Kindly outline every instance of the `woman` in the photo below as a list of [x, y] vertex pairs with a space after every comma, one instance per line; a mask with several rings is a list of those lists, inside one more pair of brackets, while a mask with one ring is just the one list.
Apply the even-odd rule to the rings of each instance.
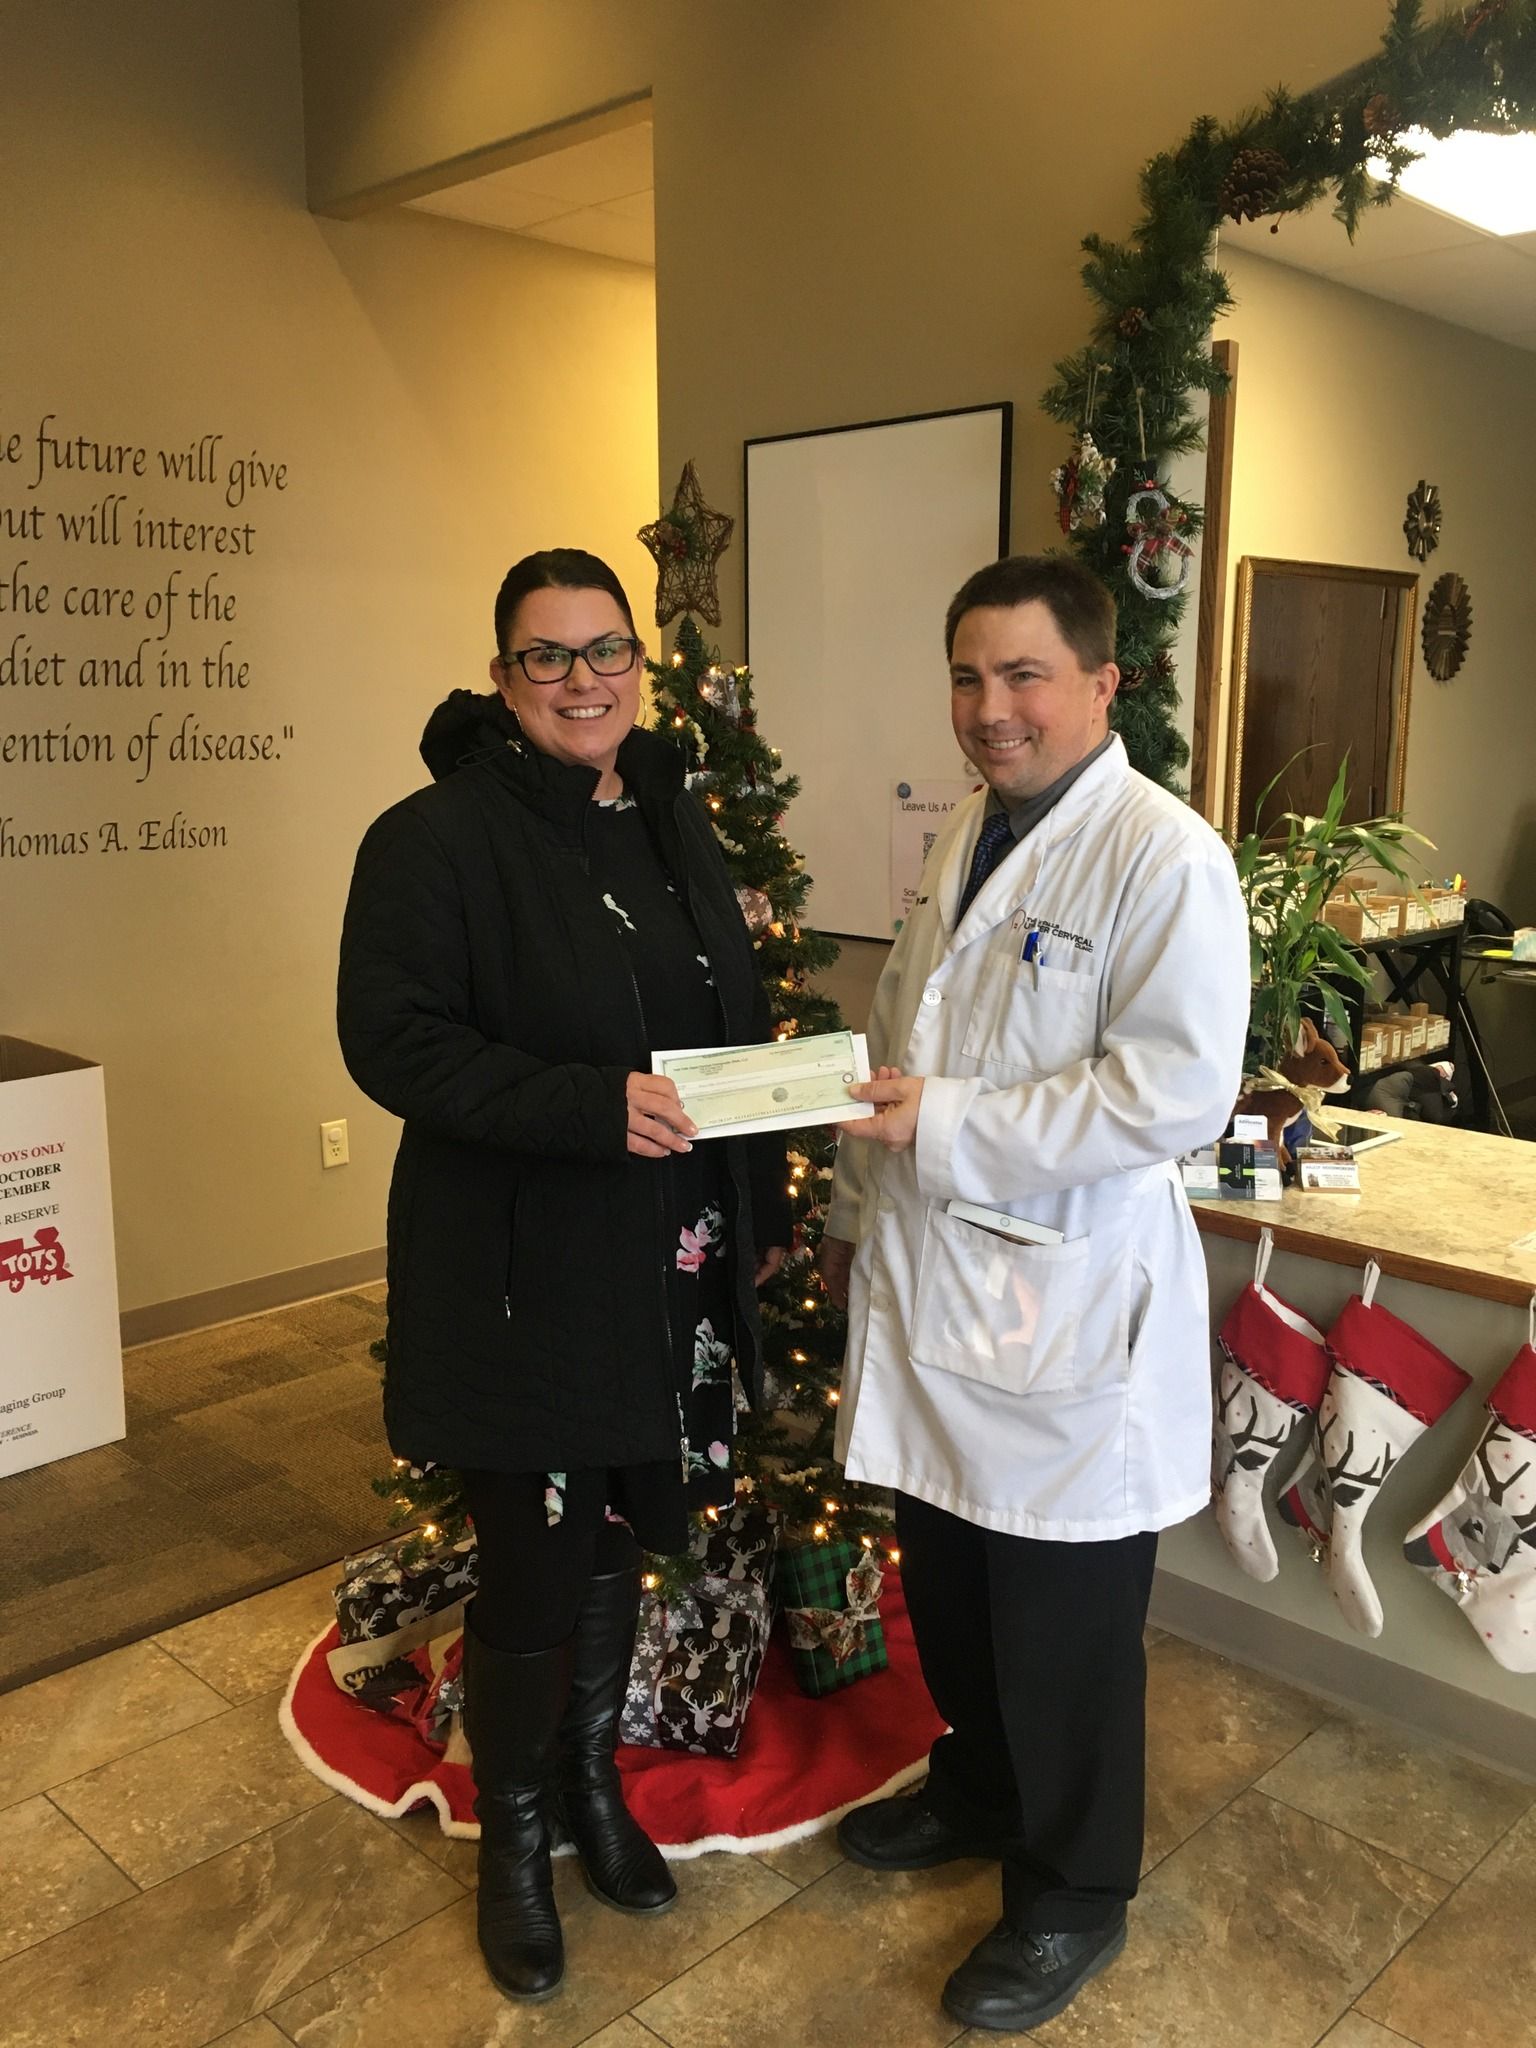
[[553, 1793], [597, 1895], [623, 1911], [660, 1912], [676, 1895], [665, 1861], [625, 1808], [613, 1754], [639, 1605], [641, 1548], [685, 1548], [688, 1509], [731, 1500], [732, 1360], [750, 1397], [761, 1385], [755, 1289], [779, 1261], [789, 1232], [783, 1147], [771, 1140], [699, 1142], [672, 1083], [649, 1072], [653, 1049], [766, 1039], [771, 1026], [751, 947], [711, 826], [686, 789], [678, 750], [635, 726], [644, 654], [621, 583], [602, 561], [575, 549], [532, 554], [509, 570], [495, 602], [494, 697], [456, 691], [429, 719], [421, 750], [437, 781], [383, 814], [360, 848], [342, 936], [338, 1030], [349, 1071], [370, 1096], [405, 1121], [389, 1202], [388, 1435], [397, 1457], [459, 1469], [477, 1538], [480, 1580], [465, 1632], [465, 1718], [480, 1796], [479, 1938], [492, 1979], [512, 1997], [544, 1998], [560, 1983], [564, 1953], [548, 1868]]

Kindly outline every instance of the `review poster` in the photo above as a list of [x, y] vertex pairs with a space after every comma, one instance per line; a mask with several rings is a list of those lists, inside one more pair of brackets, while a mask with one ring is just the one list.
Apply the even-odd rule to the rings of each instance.
[[925, 861], [954, 809], [978, 786], [971, 781], [958, 779], [911, 781], [893, 783], [891, 819], [890, 867], [890, 912], [893, 933], [900, 931], [919, 895]]

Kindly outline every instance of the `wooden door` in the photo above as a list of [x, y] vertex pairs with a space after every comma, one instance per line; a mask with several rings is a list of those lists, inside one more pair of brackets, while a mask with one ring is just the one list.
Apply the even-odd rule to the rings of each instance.
[[1238, 833], [1253, 829], [1258, 799], [1274, 777], [1280, 778], [1264, 809], [1270, 819], [1287, 808], [1307, 815], [1321, 811], [1342, 760], [1349, 759], [1346, 821], [1363, 819], [1399, 806], [1415, 576], [1394, 572], [1255, 560], [1244, 562], [1244, 603], [1240, 604], [1236, 672], [1240, 725], [1236, 727], [1237, 813], [1233, 822]]

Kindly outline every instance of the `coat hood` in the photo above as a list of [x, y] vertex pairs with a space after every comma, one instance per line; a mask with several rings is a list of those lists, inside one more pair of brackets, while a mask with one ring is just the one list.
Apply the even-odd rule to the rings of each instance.
[[[452, 691], [429, 716], [420, 745], [421, 756], [437, 782], [461, 769], [486, 764], [542, 809], [587, 802], [598, 779], [596, 770], [562, 763], [527, 743], [519, 723], [498, 692]], [[627, 785], [641, 798], [662, 802], [683, 787], [685, 768], [682, 752], [669, 740], [636, 726], [624, 739], [618, 753], [617, 766]]]
[[420, 754], [435, 780], [442, 780], [467, 763], [520, 738], [520, 727], [499, 693], [457, 689], [435, 708], [428, 720], [420, 744]]

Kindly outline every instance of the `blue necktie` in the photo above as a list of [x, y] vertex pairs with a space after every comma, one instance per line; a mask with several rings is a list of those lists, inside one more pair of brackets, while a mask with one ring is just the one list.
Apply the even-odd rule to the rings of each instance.
[[957, 914], [957, 924], [989, 876], [1015, 844], [1010, 817], [1005, 813], [997, 813], [985, 818], [975, 847], [970, 869]]

